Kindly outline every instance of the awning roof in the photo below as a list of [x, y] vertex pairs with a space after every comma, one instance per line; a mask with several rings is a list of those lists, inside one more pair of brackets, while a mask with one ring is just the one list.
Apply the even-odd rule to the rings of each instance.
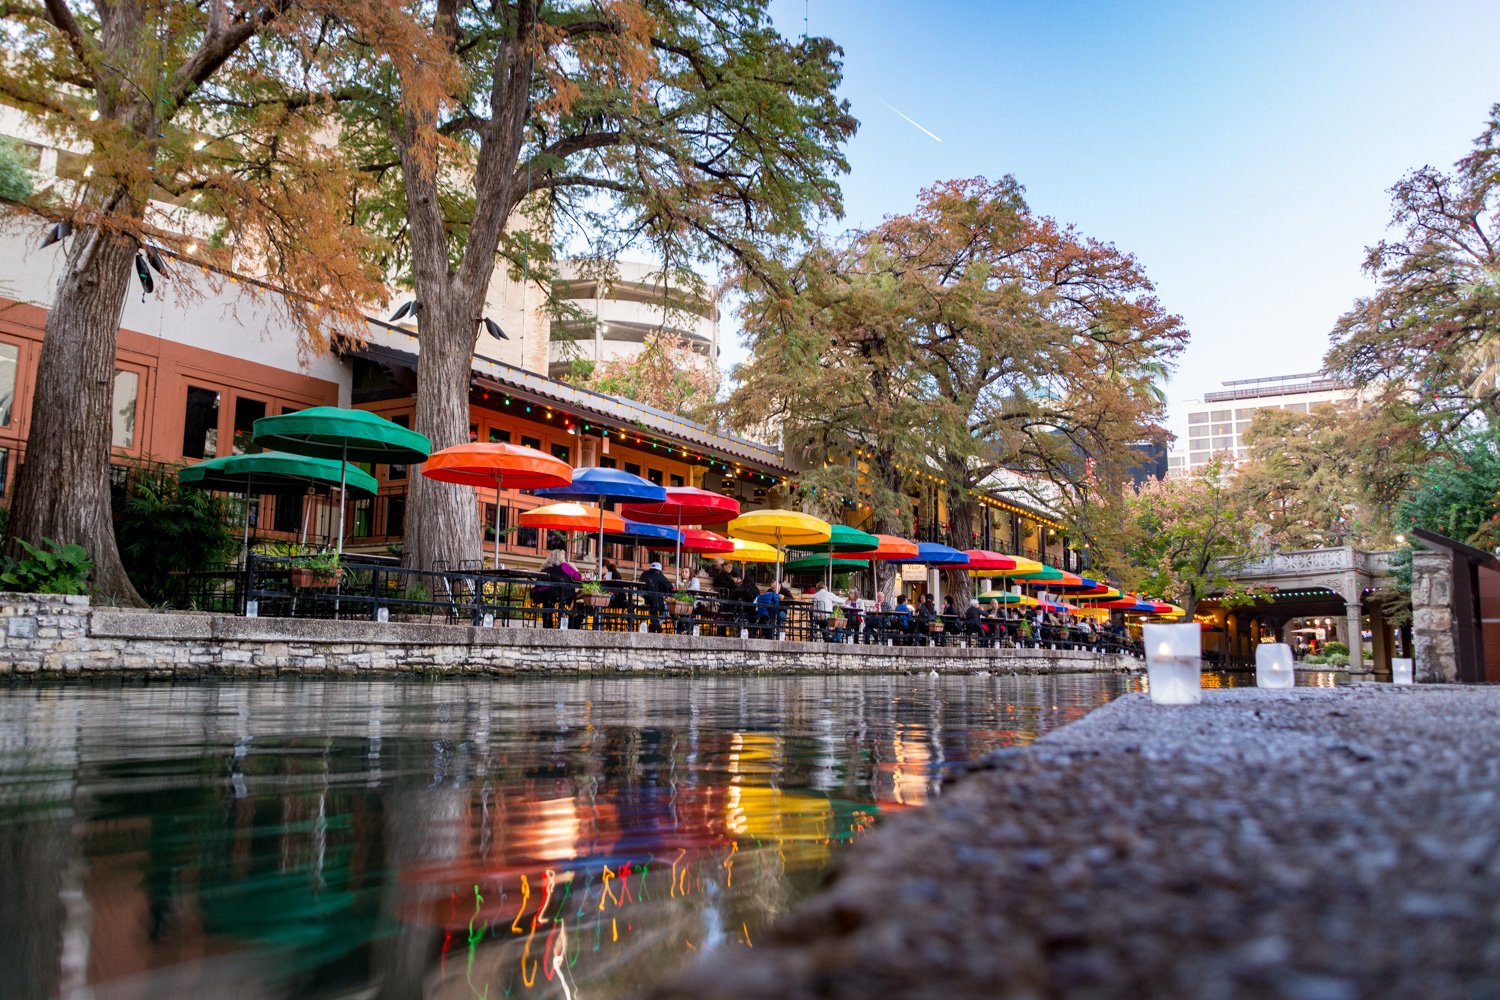
[[[723, 461], [751, 463], [755, 468], [786, 476], [793, 473], [780, 450], [711, 428], [698, 422], [638, 402], [578, 387], [477, 354], [473, 361], [473, 384], [526, 402], [560, 406], [582, 418], [624, 428], [695, 449]], [[343, 347], [343, 355], [415, 370], [418, 354], [373, 342]]]

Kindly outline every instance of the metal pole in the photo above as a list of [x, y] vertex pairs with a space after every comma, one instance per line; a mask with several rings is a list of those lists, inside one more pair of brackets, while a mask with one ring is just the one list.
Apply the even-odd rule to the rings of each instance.
[[344, 546], [344, 524], [346, 509], [347, 446], [347, 439], [341, 445], [340, 479], [339, 494], [339, 517], [337, 551], [341, 558]]
[[244, 522], [242, 540], [242, 566], [248, 557], [248, 530], [251, 499], [253, 495], [253, 474], [247, 477], [247, 491], [245, 499]]
[[596, 567], [596, 579], [602, 579], [602, 556], [604, 540], [604, 515], [603, 506], [604, 498], [602, 495], [597, 499], [599, 514], [599, 522], [598, 543]]
[[502, 479], [502, 475], [497, 472], [496, 479], [495, 529], [494, 546], [494, 567], [497, 571], [500, 567], [500, 491]]

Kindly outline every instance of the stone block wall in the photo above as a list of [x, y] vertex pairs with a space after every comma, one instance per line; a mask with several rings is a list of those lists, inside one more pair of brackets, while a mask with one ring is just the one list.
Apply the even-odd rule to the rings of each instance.
[[1458, 678], [1455, 623], [1452, 607], [1452, 557], [1448, 551], [1419, 550], [1412, 553], [1412, 632], [1415, 662], [1414, 669], [1416, 682], [1445, 683], [1456, 682]]
[[255, 618], [88, 607], [87, 598], [5, 594], [0, 600], [0, 677], [125, 676], [143, 678], [272, 676], [298, 674], [331, 676], [651, 672], [677, 674], [735, 673], [950, 672], [1044, 672], [1121, 671], [1140, 666], [1136, 660], [1079, 650], [867, 646], [677, 635], [390, 623]]

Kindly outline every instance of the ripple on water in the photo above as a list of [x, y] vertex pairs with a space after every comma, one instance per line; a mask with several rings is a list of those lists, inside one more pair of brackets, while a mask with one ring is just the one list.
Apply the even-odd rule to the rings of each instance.
[[939, 792], [943, 768], [1031, 740], [1140, 685], [1118, 674], [1023, 677], [627, 678], [202, 684], [113, 688], [16, 688], [0, 692], [0, 885], [10, 886], [11, 933], [0, 935], [0, 968], [16, 970], [22, 996], [50, 996], [87, 987], [100, 999], [162, 996], [353, 997], [380, 985], [392, 995], [600, 997], [628, 993], [706, 948], [750, 947], [771, 921], [816, 887], [830, 862], [888, 812], [922, 805]]

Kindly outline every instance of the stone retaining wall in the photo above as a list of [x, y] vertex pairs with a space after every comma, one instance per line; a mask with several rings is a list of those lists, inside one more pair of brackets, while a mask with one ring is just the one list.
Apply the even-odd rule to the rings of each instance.
[[0, 674], [11, 678], [98, 676], [157, 678], [302, 674], [344, 676], [384, 673], [438, 674], [605, 673], [648, 672], [683, 674], [709, 673], [974, 672], [981, 670], [1016, 673], [1130, 670], [1140, 665], [1132, 658], [1070, 650], [866, 646], [676, 635], [413, 624], [256, 618], [91, 607], [87, 598], [26, 594], [0, 594]]

